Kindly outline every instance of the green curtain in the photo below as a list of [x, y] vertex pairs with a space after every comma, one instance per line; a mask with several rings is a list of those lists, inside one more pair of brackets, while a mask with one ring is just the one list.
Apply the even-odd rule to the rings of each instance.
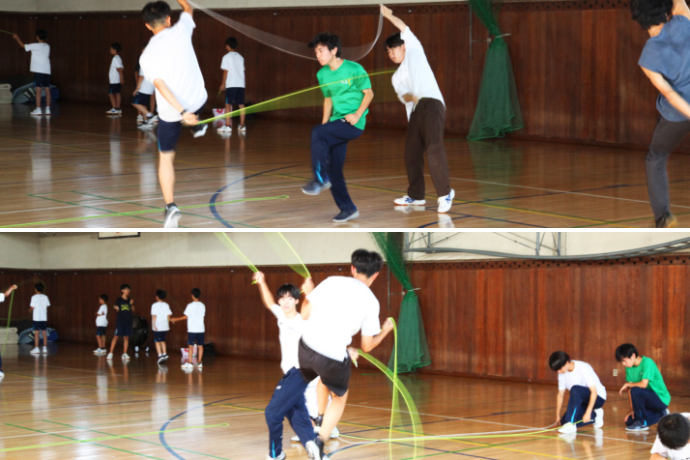
[[393, 360], [397, 351], [398, 355], [398, 372], [413, 372], [420, 368], [431, 364], [418, 298], [415, 292], [405, 265], [402, 249], [403, 233], [399, 232], [373, 232], [373, 237], [382, 252], [390, 271], [399, 281], [406, 292], [401, 304], [399, 317], [397, 321], [398, 333], [398, 350], [394, 350], [389, 363], [389, 368], [393, 368]]
[[473, 140], [502, 137], [510, 132], [518, 130], [524, 126], [511, 62], [507, 45], [501, 34], [490, 0], [469, 0], [471, 8], [494, 38], [487, 52], [478, 101], [473, 121], [469, 132], [468, 139]]

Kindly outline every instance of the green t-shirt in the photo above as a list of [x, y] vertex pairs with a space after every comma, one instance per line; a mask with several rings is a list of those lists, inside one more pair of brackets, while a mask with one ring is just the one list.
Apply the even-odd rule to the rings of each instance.
[[663, 403], [668, 406], [670, 404], [671, 398], [658, 367], [652, 359], [643, 356], [640, 365], [631, 367], [626, 369], [626, 381], [632, 383], [638, 383], [646, 379], [648, 380], [648, 388], [654, 391]]
[[[334, 71], [327, 65], [321, 68], [317, 74], [319, 85], [328, 85], [321, 88], [323, 93], [326, 98], [331, 98], [333, 105], [332, 115], [330, 121], [342, 119], [347, 115], [356, 113], [361, 104], [364, 97], [363, 90], [371, 89], [371, 82], [366, 71], [360, 64], [344, 59], [339, 68]], [[364, 130], [366, 122], [367, 109], [354, 127]]]

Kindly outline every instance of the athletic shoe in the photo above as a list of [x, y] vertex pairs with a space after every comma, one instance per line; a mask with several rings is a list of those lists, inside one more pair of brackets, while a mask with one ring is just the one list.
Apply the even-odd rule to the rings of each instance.
[[571, 423], [566, 423], [560, 428], [558, 430], [559, 433], [568, 434], [577, 432], [577, 428], [575, 424]]
[[300, 189], [306, 194], [313, 196], [319, 195], [322, 191], [327, 190], [331, 188], [331, 182], [329, 181], [322, 183], [315, 180], [311, 181]]
[[48, 352], [48, 350], [46, 346], [45, 345], [42, 349], [42, 353], [45, 354], [49, 353]]
[[194, 139], [195, 138], [201, 137], [205, 135], [208, 127], [208, 124], [205, 124], [201, 125], [196, 125], [192, 130]]
[[448, 195], [444, 196], [438, 198], [438, 208], [437, 213], [445, 213], [449, 211], [452, 205], [452, 201], [455, 195], [453, 188]]
[[187, 362], [189, 363], [182, 364], [181, 367], [183, 369], [188, 370], [192, 370], [194, 366], [191, 363]]
[[331, 433], [330, 436], [331, 439], [335, 439], [338, 438], [340, 433], [337, 427], [335, 427]]
[[164, 223], [164, 228], [178, 228], [178, 222], [181, 216], [181, 212], [178, 207], [176, 205], [166, 208]]
[[401, 198], [395, 199], [393, 203], [397, 206], [423, 206], [427, 203], [424, 199], [420, 200], [416, 200], [409, 197], [409, 196], [406, 195]]
[[269, 453], [269, 455], [267, 455], [266, 460], [284, 460], [286, 457], [286, 455], [284, 451], [282, 453], [276, 457], [272, 457]]
[[246, 126], [244, 125], [240, 125], [238, 128], [238, 132], [242, 133], [246, 133], [247, 129], [246, 131]]
[[108, 353], [107, 358], [105, 358], [109, 361], [112, 361], [113, 359], [113, 355], [112, 353]]
[[101, 349], [100, 348], [95, 350], [92, 352], [97, 355], [101, 353]]
[[356, 209], [352, 212], [346, 212], [344, 211], [340, 213], [333, 218], [333, 222], [340, 223], [347, 222], [347, 221], [356, 219], [360, 217], [360, 215], [357, 209]]
[[152, 130], [154, 127], [153, 123], [152, 123], [148, 121], [146, 122], [144, 122], [138, 125], [138, 128], [142, 130]]
[[117, 109], [113, 108], [109, 109], [111, 110], [106, 111], [106, 114], [111, 115], [117, 115], [118, 113]]
[[296, 435], [291, 438], [291, 442], [300, 442], [300, 440], [299, 436]]
[[138, 115], [137, 116], [137, 123], [143, 123], [144, 119], [142, 115], [140, 114]]
[[155, 124], [158, 123], [159, 119], [160, 118], [156, 115], [152, 115], [151, 117], [147, 117], [147, 123]]
[[44, 115], [49, 116], [51, 115], [51, 111], [50, 107], [46, 107], [44, 114]]
[[158, 358], [157, 363], [159, 364], [165, 361], [165, 359], [164, 355], [160, 355]]
[[130, 359], [129, 355], [126, 353], [125, 352], [122, 356], [122, 360], [125, 361]]
[[[322, 460], [323, 443], [319, 441], [321, 439], [317, 437], [314, 441], [309, 441], [305, 444], [305, 448], [307, 452], [309, 460]], [[317, 445], [317, 442], [320, 442], [321, 446]]]
[[122, 110], [120, 109], [114, 109], [117, 111], [114, 113], [118, 114], [122, 114]]
[[594, 424], [594, 428], [601, 428], [604, 424], [604, 410], [601, 408], [597, 409], [594, 409], [594, 414], [595, 412], [596, 416]]
[[665, 214], [659, 218], [655, 220], [655, 224], [656, 228], [677, 228], [678, 226], [677, 218], [670, 212]]
[[42, 111], [40, 107], [36, 107], [31, 113], [30, 111], [30, 115], [35, 116], [39, 116], [43, 115]]
[[0, 379], [4, 378], [4, 372], [0, 370]]
[[30, 353], [36, 355], [41, 353], [40, 348], [36, 347], [32, 349]]
[[649, 431], [649, 426], [646, 425], [639, 421], [635, 421], [631, 426], [626, 427], [626, 431], [633, 432]]
[[217, 129], [217, 132], [223, 134], [231, 134], [232, 132], [232, 128], [229, 126], [225, 126], [225, 125]]
[[199, 363], [197, 367], [197, 369], [203, 369], [203, 364], [201, 363]]
[[167, 361], [169, 359], [169, 355], [167, 353], [163, 355], [164, 361]]

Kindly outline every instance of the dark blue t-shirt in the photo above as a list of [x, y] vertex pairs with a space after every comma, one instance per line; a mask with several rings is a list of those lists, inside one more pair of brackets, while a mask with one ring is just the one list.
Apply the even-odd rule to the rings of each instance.
[[[640, 57], [638, 64], [642, 67], [660, 74], [666, 79], [674, 90], [686, 101], [690, 102], [690, 21], [686, 16], [674, 15], [663, 27], [659, 35], [648, 39]], [[675, 109], [665, 97], [660, 94], [657, 99], [657, 108], [660, 114], [667, 120], [676, 122], [687, 121], [688, 118]]]
[[133, 317], [132, 307], [132, 303], [133, 299], [124, 299], [121, 297], [115, 300], [115, 304], [119, 309], [117, 320], [117, 324], [127, 325], [131, 326]]

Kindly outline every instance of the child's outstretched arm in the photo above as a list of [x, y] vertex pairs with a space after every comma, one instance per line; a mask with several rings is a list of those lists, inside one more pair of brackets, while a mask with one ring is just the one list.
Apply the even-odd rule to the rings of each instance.
[[259, 287], [262, 300], [265, 307], [270, 310], [273, 305], [275, 305], [275, 299], [268, 286], [265, 279], [265, 275], [259, 271], [254, 274], [253, 278], [256, 282]]
[[17, 34], [13, 34], [12, 36], [13, 38], [18, 44], [21, 48], [25, 48], [25, 44], [22, 41]]
[[8, 296], [12, 293], [12, 291], [17, 289], [18, 288], [16, 284], [14, 284], [10, 286], [4, 294], [6, 298]]
[[185, 315], [177, 318], [170, 318], [170, 322], [174, 324], [176, 322], [183, 321], [188, 319], [188, 316]]
[[402, 20], [393, 15], [392, 10], [384, 5], [380, 3], [380, 8], [381, 14], [393, 24], [397, 28], [402, 32], [406, 31], [407, 26]]

